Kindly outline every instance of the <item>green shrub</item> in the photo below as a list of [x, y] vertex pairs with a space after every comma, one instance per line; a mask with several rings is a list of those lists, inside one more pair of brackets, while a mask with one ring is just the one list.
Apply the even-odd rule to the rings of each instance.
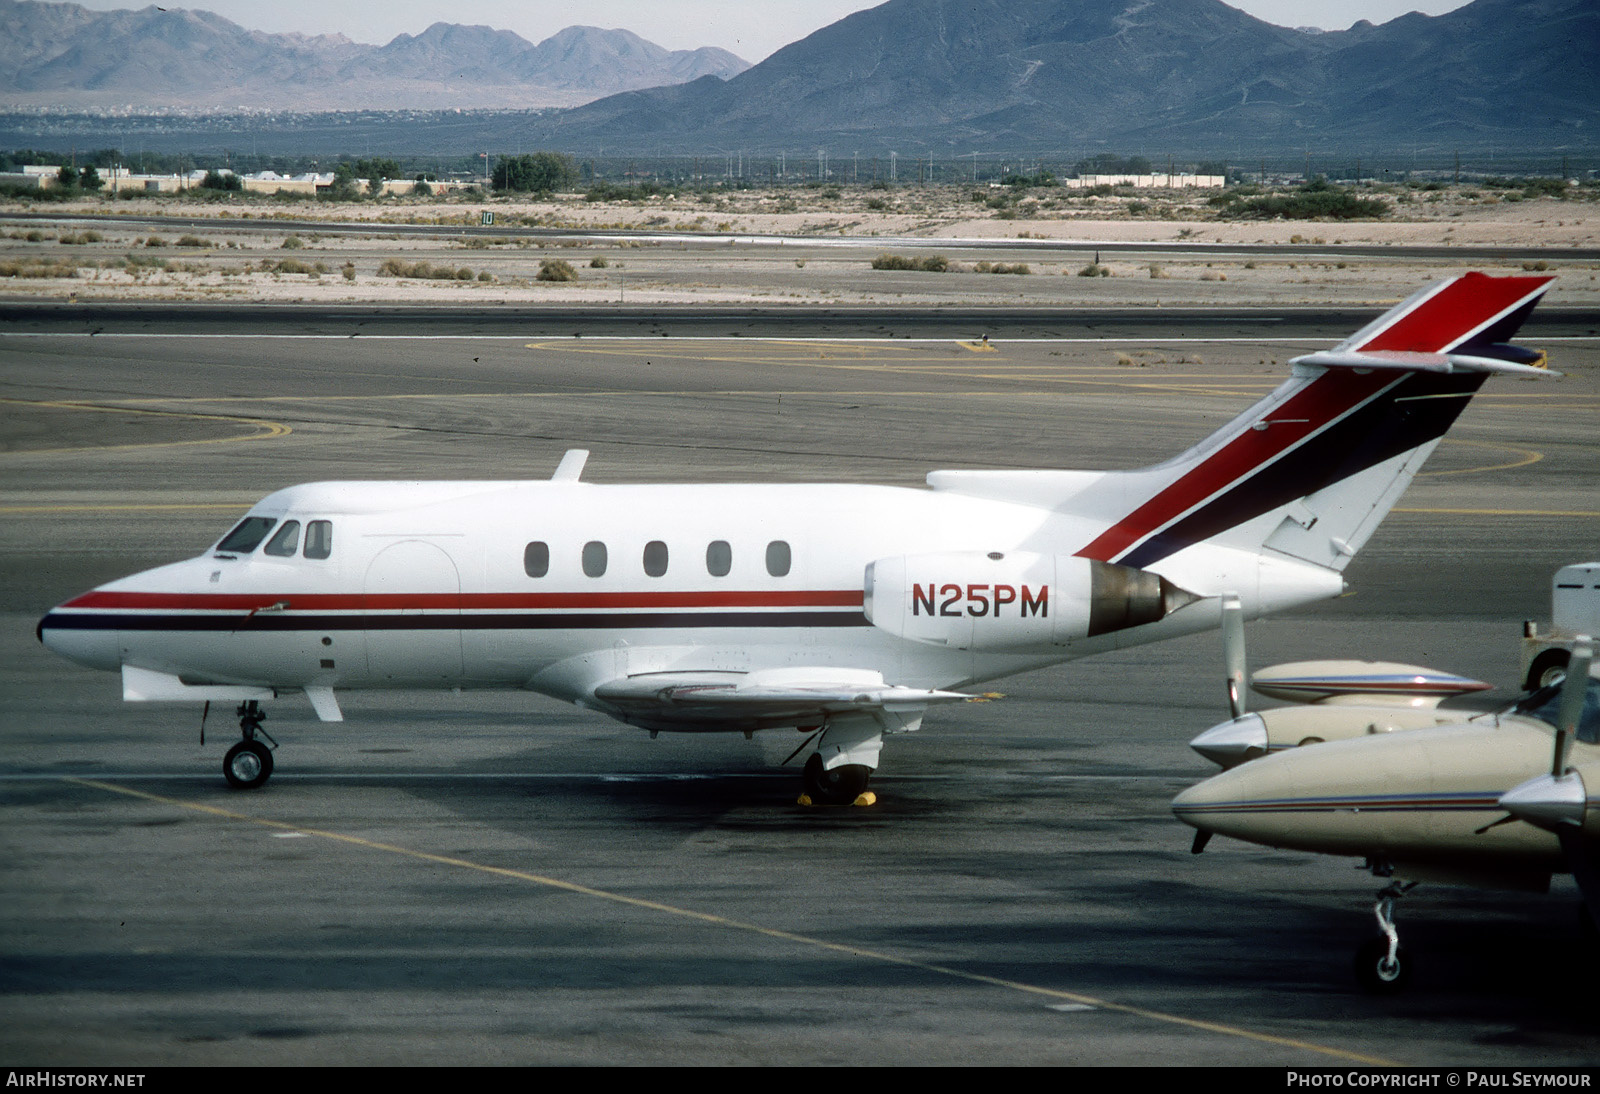
[[290, 235], [284, 239], [280, 245], [282, 249], [299, 249], [304, 247], [304, 243], [298, 236]]
[[604, 257], [598, 255], [591, 259], [589, 266], [592, 268], [608, 268], [610, 262]]
[[[472, 270], [466, 267], [452, 268], [446, 266], [436, 267], [425, 261], [409, 263], [397, 258], [388, 258], [380, 265], [377, 271], [378, 276], [420, 279], [445, 280], [471, 280], [474, 275]], [[354, 280], [354, 266], [347, 262], [345, 276], [347, 280]]]
[[175, 245], [180, 247], [201, 248], [205, 248], [213, 246], [210, 242], [191, 234], [186, 234], [176, 241]]
[[1110, 269], [1102, 265], [1091, 263], [1078, 271], [1077, 276], [1084, 277], [1110, 277]]
[[542, 261], [539, 271], [536, 276], [536, 280], [554, 282], [574, 282], [578, 280], [578, 274], [570, 263], [561, 259], [547, 259]]
[[1232, 204], [1222, 211], [1224, 216], [1251, 219], [1340, 219], [1377, 218], [1387, 215], [1391, 210], [1387, 202], [1374, 198], [1360, 198], [1318, 179], [1291, 193], [1248, 198]]
[[904, 256], [885, 253], [874, 258], [871, 263], [871, 268], [881, 270], [901, 270], [927, 272], [947, 272], [950, 267], [948, 259], [942, 255], [930, 255], [919, 257]]
[[47, 262], [34, 259], [25, 259], [19, 260], [7, 259], [0, 261], [0, 277], [23, 278], [77, 278], [77, 269], [73, 264], [66, 262]]

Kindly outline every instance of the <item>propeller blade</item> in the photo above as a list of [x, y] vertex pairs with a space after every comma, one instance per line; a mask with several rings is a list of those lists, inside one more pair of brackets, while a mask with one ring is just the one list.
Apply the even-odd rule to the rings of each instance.
[[1223, 640], [1227, 691], [1231, 717], [1236, 719], [1246, 713], [1245, 690], [1246, 668], [1246, 654], [1241, 600], [1236, 594], [1228, 593], [1221, 597], [1221, 628]]
[[1583, 710], [1590, 666], [1593, 656], [1592, 638], [1580, 636], [1573, 647], [1561, 693], [1557, 717], [1554, 753], [1551, 774], [1557, 778], [1565, 773], [1570, 744]]

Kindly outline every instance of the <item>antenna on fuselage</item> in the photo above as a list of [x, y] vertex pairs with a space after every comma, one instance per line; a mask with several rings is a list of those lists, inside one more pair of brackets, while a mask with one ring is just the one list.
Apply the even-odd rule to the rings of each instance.
[[552, 481], [565, 481], [574, 482], [579, 480], [590, 453], [587, 449], [570, 449], [565, 453], [552, 476]]

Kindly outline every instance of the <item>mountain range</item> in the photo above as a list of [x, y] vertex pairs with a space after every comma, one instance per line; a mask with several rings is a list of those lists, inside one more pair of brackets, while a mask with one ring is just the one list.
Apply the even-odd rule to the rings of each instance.
[[[1216, 0], [892, 0], [829, 25], [752, 66], [719, 49], [669, 52], [628, 32], [573, 26], [536, 46], [506, 30], [443, 23], [376, 47], [335, 36], [272, 35], [249, 31], [210, 13], [155, 8], [94, 14], [77, 5], [0, 0], [0, 112], [42, 107], [126, 113], [155, 108], [227, 112], [445, 109], [449, 115], [370, 122], [363, 140], [397, 151], [550, 148], [585, 155], [811, 152], [953, 156], [1025, 153], [1071, 159], [1101, 151], [1241, 160], [1287, 152], [1478, 152], [1600, 155], [1600, 4], [1595, 0], [1478, 0], [1437, 18], [1413, 13], [1379, 26], [1364, 22], [1333, 33], [1274, 26]], [[213, 137], [224, 145], [327, 151], [355, 147], [338, 114], [312, 120], [299, 113], [270, 129], [234, 122]], [[80, 116], [70, 137], [43, 120], [0, 133], [23, 147], [45, 139], [181, 146], [192, 138], [129, 126], [102, 134]]]
[[248, 30], [207, 11], [158, 8], [94, 12], [75, 4], [0, 0], [0, 98], [10, 109], [47, 107], [59, 110], [202, 110], [523, 109], [575, 105], [622, 91], [684, 82], [704, 77], [729, 78], [750, 66], [722, 48], [670, 51], [627, 31], [571, 26], [536, 45], [507, 30], [438, 22], [418, 35], [401, 35], [382, 47], [357, 43], [341, 35], [270, 34]]
[[760, 150], [781, 144], [962, 154], [972, 151], [1118, 148], [1163, 151], [1248, 149], [1340, 142], [1349, 145], [1594, 148], [1600, 139], [1600, 4], [1592, 0], [1479, 0], [1437, 18], [1413, 13], [1379, 26], [1360, 21], [1348, 30], [1324, 33], [1273, 26], [1215, 0], [891, 0], [825, 27], [729, 80], [702, 78], [682, 85], [626, 93], [528, 122], [522, 138], [551, 145], [665, 148], [690, 142]]

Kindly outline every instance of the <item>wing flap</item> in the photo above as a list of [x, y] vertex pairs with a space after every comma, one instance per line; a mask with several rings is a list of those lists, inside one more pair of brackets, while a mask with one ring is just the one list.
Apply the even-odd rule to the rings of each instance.
[[627, 720], [644, 725], [681, 725], [694, 722], [706, 729], [761, 728], [821, 722], [834, 715], [855, 712], [900, 716], [921, 713], [928, 705], [969, 700], [974, 697], [965, 693], [888, 684], [879, 672], [823, 667], [742, 672], [671, 672], [639, 674], [609, 681], [594, 688], [594, 699], [621, 712]]

